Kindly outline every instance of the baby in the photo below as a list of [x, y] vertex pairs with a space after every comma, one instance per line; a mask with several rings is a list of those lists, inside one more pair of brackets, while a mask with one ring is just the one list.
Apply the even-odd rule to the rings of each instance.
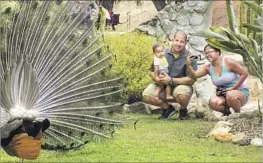
[[[157, 43], [154, 45], [153, 46], [154, 60], [154, 74], [157, 81], [161, 78], [164, 77], [164, 73], [168, 74], [168, 63], [164, 54], [164, 47], [161, 45]], [[171, 87], [168, 83], [167, 85], [163, 85], [158, 83], [158, 88], [157, 86], [156, 92], [155, 99], [159, 100], [159, 96], [162, 89], [165, 88], [166, 94], [166, 99], [173, 99], [173, 96], [171, 96]]]

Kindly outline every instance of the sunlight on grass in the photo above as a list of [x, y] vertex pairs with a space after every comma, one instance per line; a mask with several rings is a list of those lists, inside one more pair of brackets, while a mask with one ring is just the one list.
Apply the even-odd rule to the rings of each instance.
[[[76, 151], [64, 152], [50, 152], [42, 151], [40, 157], [33, 162], [114, 162], [174, 162], [178, 161], [187, 162], [261, 162], [262, 158], [262, 149], [252, 146], [239, 146], [229, 143], [221, 143], [211, 139], [198, 138], [197, 136], [200, 131], [210, 129], [213, 127], [214, 123], [201, 120], [195, 120], [181, 121], [177, 120], [163, 121], [157, 120], [157, 116], [141, 115], [129, 115], [125, 118], [128, 123], [125, 127], [116, 130], [114, 139], [110, 140], [103, 140], [97, 143], [93, 142], [81, 149]], [[19, 159], [7, 156], [2, 150], [0, 162], [13, 161], [18, 161]], [[140, 119], [136, 125], [136, 131], [134, 128], [133, 122]]]

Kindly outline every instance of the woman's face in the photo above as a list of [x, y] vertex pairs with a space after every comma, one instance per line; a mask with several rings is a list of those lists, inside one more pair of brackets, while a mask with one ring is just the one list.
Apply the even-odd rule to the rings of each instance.
[[220, 55], [219, 52], [214, 49], [210, 47], [207, 47], [205, 50], [205, 57], [211, 62], [215, 61], [216, 60], [217, 60]]

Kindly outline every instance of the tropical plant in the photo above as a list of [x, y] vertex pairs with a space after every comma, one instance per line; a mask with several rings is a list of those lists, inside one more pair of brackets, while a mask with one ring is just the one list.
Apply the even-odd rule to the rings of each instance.
[[249, 72], [257, 77], [262, 81], [262, 28], [260, 25], [262, 22], [262, 9], [260, 5], [262, 5], [262, 1], [256, 0], [252, 2], [248, 1], [241, 1], [240, 21], [239, 25], [236, 21], [234, 12], [232, 4], [232, 0], [227, 0], [227, 12], [229, 20], [229, 29], [221, 27], [210, 27], [210, 28], [196, 33], [195, 35], [200, 36], [205, 38], [208, 43], [216, 47], [226, 51], [239, 54], [243, 56], [244, 63], [247, 67]]

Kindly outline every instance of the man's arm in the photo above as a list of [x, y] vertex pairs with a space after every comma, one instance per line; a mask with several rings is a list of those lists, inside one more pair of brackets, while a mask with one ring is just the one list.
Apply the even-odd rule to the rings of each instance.
[[194, 84], [195, 80], [194, 80], [189, 77], [173, 78], [171, 78], [168, 74], [164, 74], [164, 77], [160, 79], [160, 81], [161, 83], [166, 85], [170, 83], [172, 83], [176, 85], [187, 85], [192, 86]]
[[181, 78], [171, 78], [170, 81], [171, 79], [173, 84], [174, 83], [176, 85], [187, 85], [192, 86], [195, 82], [196, 81], [189, 77], [183, 77]]

